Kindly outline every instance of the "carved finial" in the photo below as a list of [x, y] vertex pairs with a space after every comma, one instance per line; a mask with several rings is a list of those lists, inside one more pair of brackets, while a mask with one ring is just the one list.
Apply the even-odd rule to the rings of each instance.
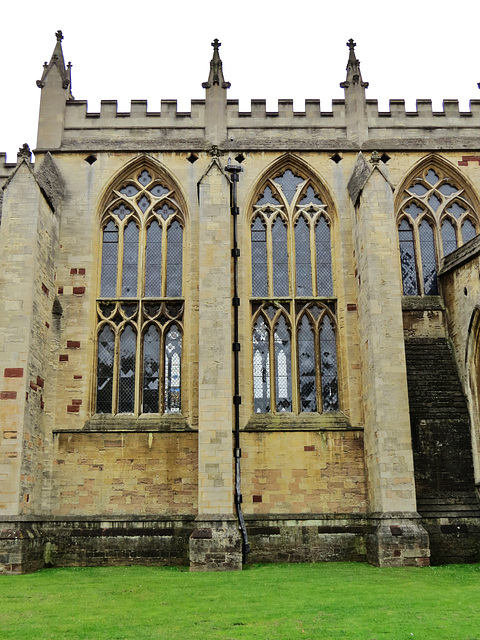
[[230, 88], [230, 82], [225, 82], [223, 74], [223, 66], [219, 54], [219, 47], [221, 46], [221, 42], [216, 38], [211, 44], [214, 50], [212, 59], [210, 63], [210, 71], [208, 81], [202, 84], [203, 88], [207, 89], [213, 86], [218, 85], [225, 89]]
[[29, 162], [31, 161], [31, 151], [28, 144], [24, 143], [19, 149], [18, 153], [17, 154], [17, 161], [25, 159]]
[[345, 81], [339, 84], [341, 88], [348, 89], [352, 85], [354, 86], [359, 84], [364, 89], [368, 88], [368, 82], [363, 82], [360, 70], [360, 62], [357, 58], [355, 52], [356, 43], [351, 37], [346, 44], [349, 49], [349, 56], [346, 69], [347, 71], [347, 76]]
[[376, 151], [372, 151], [370, 160], [369, 161], [373, 166], [377, 166], [380, 162], [381, 159], [379, 153]]
[[62, 46], [63, 34], [61, 30], [59, 30], [55, 33], [56, 39], [56, 44], [49, 63], [45, 62], [41, 79], [36, 82], [37, 86], [43, 89], [45, 86], [45, 80], [52, 67], [56, 66], [59, 70], [62, 82], [62, 88], [67, 91], [68, 89], [68, 94], [67, 99], [72, 99], [73, 97], [71, 93], [71, 63], [66, 67], [63, 55]]

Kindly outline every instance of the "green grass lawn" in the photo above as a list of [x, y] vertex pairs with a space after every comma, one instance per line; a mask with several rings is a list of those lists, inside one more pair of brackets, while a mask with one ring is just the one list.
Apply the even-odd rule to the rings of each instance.
[[320, 563], [288, 565], [250, 565], [243, 572], [221, 573], [190, 573], [183, 569], [131, 567], [50, 569], [24, 576], [0, 576], [0, 640], [54, 640], [58, 638], [76, 640], [237, 640], [248, 639], [271, 640], [317, 639], [368, 640], [480, 640], [480, 565], [454, 565], [428, 568], [380, 569], [364, 564]]

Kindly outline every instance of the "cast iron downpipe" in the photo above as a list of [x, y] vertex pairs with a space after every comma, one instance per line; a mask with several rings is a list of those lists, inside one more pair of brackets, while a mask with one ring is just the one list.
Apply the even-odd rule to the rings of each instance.
[[230, 175], [231, 213], [233, 217], [233, 246], [232, 251], [234, 278], [234, 289], [232, 302], [234, 313], [234, 337], [232, 348], [234, 355], [234, 391], [233, 400], [235, 421], [234, 438], [235, 482], [235, 490], [234, 497], [239, 526], [242, 536], [242, 553], [243, 563], [247, 562], [248, 555], [250, 548], [241, 506], [242, 501], [241, 486], [241, 468], [240, 461], [241, 457], [240, 438], [240, 416], [239, 412], [241, 401], [241, 397], [239, 393], [239, 354], [240, 350], [239, 335], [239, 310], [240, 300], [238, 296], [238, 259], [240, 255], [237, 239], [237, 222], [239, 211], [237, 204], [237, 183], [239, 179], [239, 173], [244, 169], [239, 165], [232, 165], [230, 157], [225, 169]]

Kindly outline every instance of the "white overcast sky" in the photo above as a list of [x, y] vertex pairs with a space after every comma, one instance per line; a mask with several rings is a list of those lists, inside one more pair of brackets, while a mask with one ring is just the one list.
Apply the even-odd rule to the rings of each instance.
[[18, 148], [25, 142], [35, 148], [40, 91], [35, 82], [41, 77], [43, 62], [50, 59], [55, 43], [55, 31], [60, 29], [64, 32], [63, 48], [66, 61], [72, 61], [72, 89], [76, 99], [88, 100], [89, 111], [98, 111], [101, 99], [118, 99], [119, 110], [129, 111], [131, 99], [148, 99], [148, 110], [159, 111], [160, 99], [178, 99], [178, 110], [189, 111], [191, 98], [204, 98], [201, 83], [207, 80], [213, 39], [220, 38], [225, 79], [232, 83], [227, 97], [239, 99], [241, 110], [249, 110], [251, 98], [265, 98], [268, 110], [276, 110], [278, 98], [292, 98], [296, 110], [303, 111], [305, 98], [320, 99], [322, 110], [331, 110], [331, 99], [344, 97], [338, 83], [344, 80], [348, 51], [345, 43], [350, 37], [356, 41], [364, 81], [371, 83], [366, 97], [379, 100], [380, 110], [388, 110], [388, 99], [405, 98], [408, 110], [414, 110], [416, 98], [431, 98], [435, 110], [441, 110], [442, 99], [459, 99], [461, 110], [468, 110], [469, 99], [480, 99], [480, 58], [479, 54], [480, 4], [477, 0], [450, 1], [411, 0], [395, 3], [384, 0], [278, 0], [274, 2], [263, 0], [143, 0], [135, 2], [119, 0], [25, 0], [18, 2], [3, 0], [0, 16], [0, 41], [2, 48], [2, 96], [0, 102], [0, 152], [7, 152], [9, 162], [15, 162]]

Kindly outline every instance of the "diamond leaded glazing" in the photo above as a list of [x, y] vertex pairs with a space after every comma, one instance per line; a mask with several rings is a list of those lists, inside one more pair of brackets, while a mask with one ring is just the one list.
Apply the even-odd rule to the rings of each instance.
[[466, 242], [478, 233], [478, 217], [464, 188], [443, 169], [429, 167], [417, 174], [403, 193], [402, 207], [399, 213], [403, 218], [399, 226], [399, 241], [404, 295], [438, 295], [438, 290], [436, 272], [440, 259], [455, 250], [459, 244]]
[[[253, 401], [255, 413], [317, 412], [338, 410], [335, 333], [333, 316], [324, 321], [328, 303], [335, 310], [335, 301], [312, 303], [308, 299], [333, 297], [333, 285], [331, 239], [331, 220], [325, 197], [320, 197], [313, 183], [288, 169], [281, 174], [267, 181], [253, 207], [251, 238], [253, 326]], [[321, 327], [328, 326], [331, 333], [327, 335], [328, 329], [323, 329], [326, 350], [322, 361]]]
[[[151, 170], [143, 169], [128, 177], [117, 190], [112, 189], [111, 202], [104, 211], [103, 228], [101, 289], [102, 302], [98, 302], [97, 413], [178, 413], [181, 409], [181, 356], [183, 301], [177, 299], [183, 296], [183, 233], [184, 217], [175, 198], [175, 189]], [[167, 298], [177, 298], [175, 303]]]

